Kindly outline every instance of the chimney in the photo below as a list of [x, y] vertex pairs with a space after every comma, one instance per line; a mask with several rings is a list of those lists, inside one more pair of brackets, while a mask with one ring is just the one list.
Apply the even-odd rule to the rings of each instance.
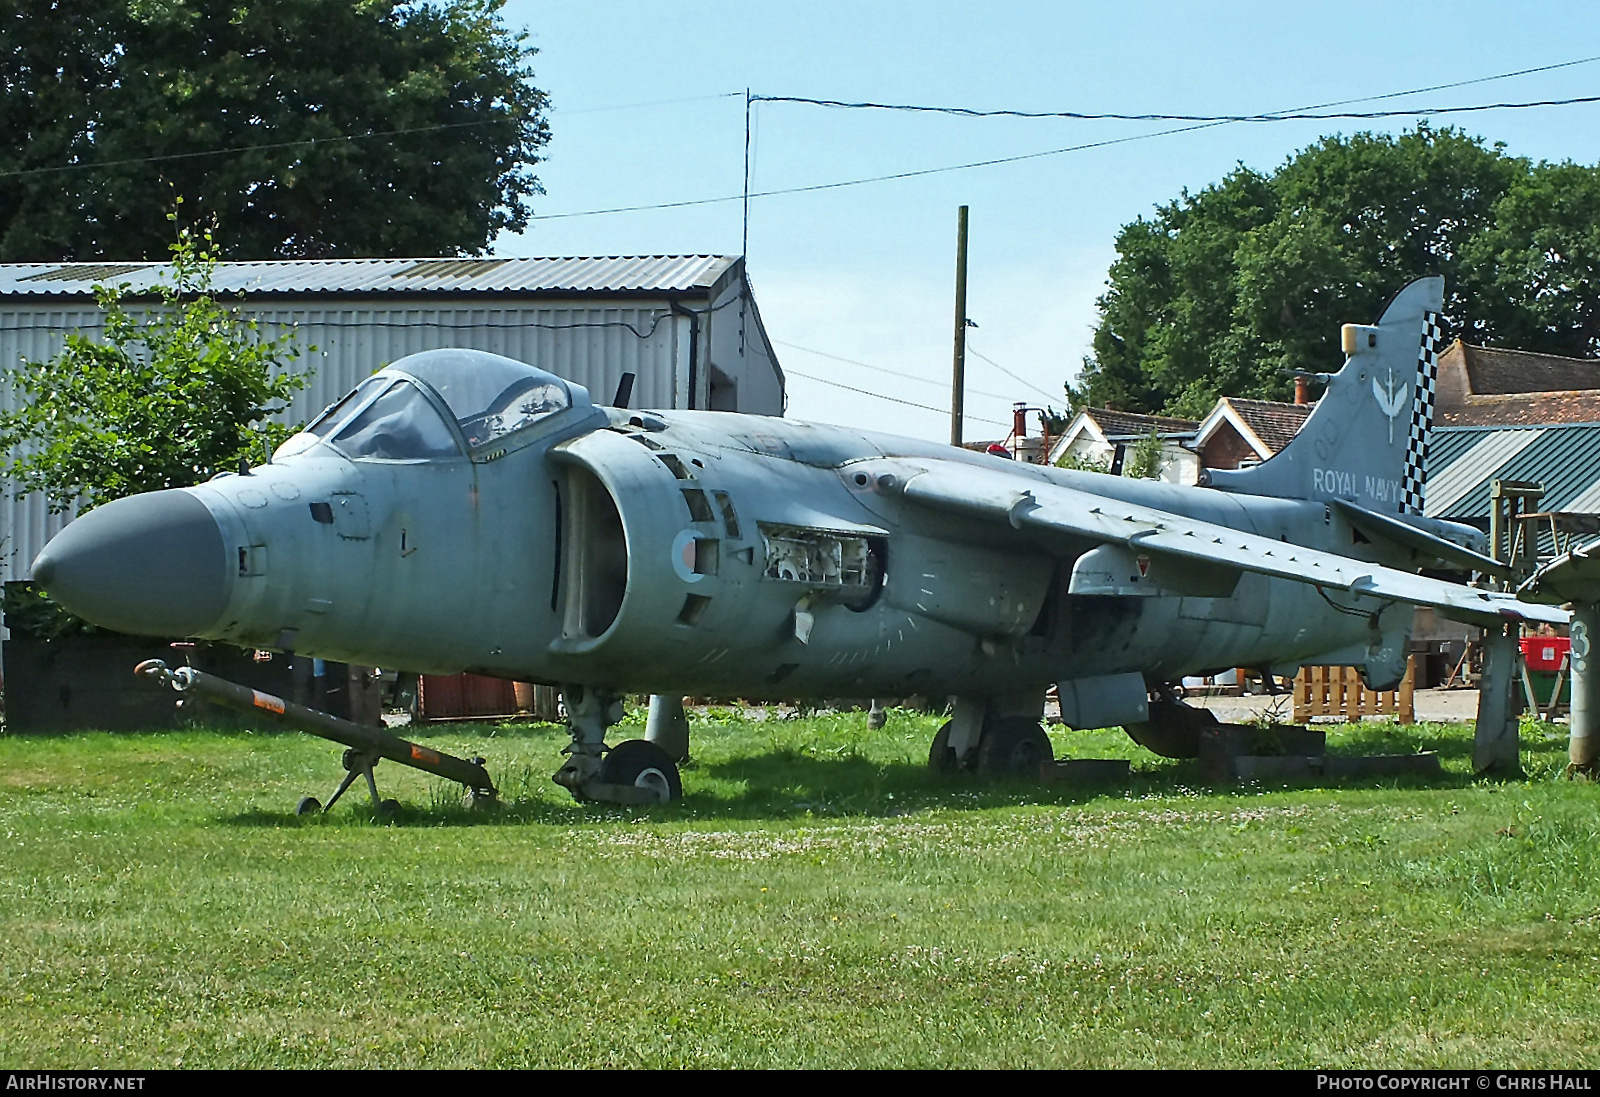
[[1295, 389], [1294, 404], [1299, 405], [1305, 405], [1309, 403], [1309, 380], [1304, 374], [1296, 374], [1295, 379]]

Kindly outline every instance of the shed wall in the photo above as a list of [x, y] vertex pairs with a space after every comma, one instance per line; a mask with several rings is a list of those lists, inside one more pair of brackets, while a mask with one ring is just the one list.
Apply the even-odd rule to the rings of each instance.
[[[285, 419], [304, 423], [384, 364], [416, 351], [455, 346], [473, 347], [532, 363], [586, 387], [596, 402], [609, 403], [623, 371], [636, 373], [633, 407], [683, 407], [687, 349], [687, 319], [672, 316], [665, 300], [596, 301], [544, 299], [524, 303], [313, 301], [247, 303], [240, 312], [259, 321], [266, 338], [287, 330], [301, 352], [292, 369], [309, 377]], [[97, 337], [103, 325], [100, 311], [89, 302], [44, 307], [32, 302], [0, 306], [0, 368], [13, 368], [25, 360], [46, 360], [60, 349], [69, 330]], [[11, 484], [0, 479], [0, 581], [28, 578], [32, 559], [68, 518], [49, 514], [42, 496], [17, 497]], [[14, 393], [0, 384], [0, 407], [13, 407]]]

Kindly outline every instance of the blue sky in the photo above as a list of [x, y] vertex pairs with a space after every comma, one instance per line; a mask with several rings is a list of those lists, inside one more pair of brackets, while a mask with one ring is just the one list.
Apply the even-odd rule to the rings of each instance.
[[[501, 256], [740, 252], [740, 202], [593, 216], [559, 216], [599, 209], [738, 195], [744, 159], [744, 93], [1013, 109], [1135, 113], [1261, 113], [1470, 79], [1600, 55], [1600, 6], [1592, 3], [991, 3], [810, 2], [806, 4], [509, 0], [504, 21], [529, 33], [538, 85], [550, 94], [552, 141], [538, 172], [547, 192], [527, 233], [497, 242]], [[1147, 137], [1175, 123], [960, 118], [853, 111], [766, 102], [755, 107], [753, 190], [779, 189], [1019, 155], [1126, 137], [1140, 140], [1002, 165], [753, 201], [749, 228], [748, 265], [766, 326], [789, 376], [790, 416], [946, 439], [948, 416], [854, 394], [799, 373], [941, 409], [948, 404], [956, 207], [970, 206], [969, 345], [1024, 381], [970, 358], [967, 438], [1003, 436], [1011, 401], [1056, 402], [1085, 355], [1118, 228], [1162, 203], [1218, 180], [1238, 162], [1266, 171], [1325, 134], [1408, 129], [1417, 119], [1224, 125], [1183, 134]], [[1531, 158], [1600, 163], [1600, 104], [1433, 117]], [[1600, 95], [1600, 62], [1351, 108], [1440, 106]], [[815, 352], [848, 358], [910, 377], [850, 365]]]

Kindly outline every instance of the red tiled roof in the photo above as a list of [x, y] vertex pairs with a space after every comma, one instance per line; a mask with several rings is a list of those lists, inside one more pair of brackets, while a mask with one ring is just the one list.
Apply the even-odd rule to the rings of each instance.
[[1147, 437], [1153, 429], [1157, 434], [1183, 434], [1196, 432], [1199, 422], [1175, 417], [1126, 412], [1103, 408], [1089, 408], [1084, 411], [1108, 438], [1118, 438]]
[[1227, 402], [1274, 453], [1282, 449], [1297, 433], [1315, 405], [1276, 402], [1230, 397]]
[[1600, 422], [1600, 361], [1469, 345], [1458, 340], [1441, 356], [1436, 424], [1440, 426], [1481, 426]]

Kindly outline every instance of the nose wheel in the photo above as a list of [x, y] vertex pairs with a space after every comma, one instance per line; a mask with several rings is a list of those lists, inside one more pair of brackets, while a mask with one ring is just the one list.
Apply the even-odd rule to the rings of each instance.
[[649, 796], [648, 803], [665, 803], [682, 797], [681, 779], [676, 765], [663, 749], [648, 740], [636, 739], [622, 742], [611, 748], [602, 761], [598, 775], [598, 781], [618, 786], [631, 787]]
[[657, 743], [642, 739], [627, 740], [609, 748], [603, 742], [608, 727], [622, 720], [622, 704], [613, 693], [585, 687], [564, 688], [563, 699], [571, 726], [572, 742], [564, 749], [568, 759], [552, 779], [570, 791], [575, 799], [633, 805], [661, 804], [681, 798], [682, 788], [678, 767], [671, 755]]

